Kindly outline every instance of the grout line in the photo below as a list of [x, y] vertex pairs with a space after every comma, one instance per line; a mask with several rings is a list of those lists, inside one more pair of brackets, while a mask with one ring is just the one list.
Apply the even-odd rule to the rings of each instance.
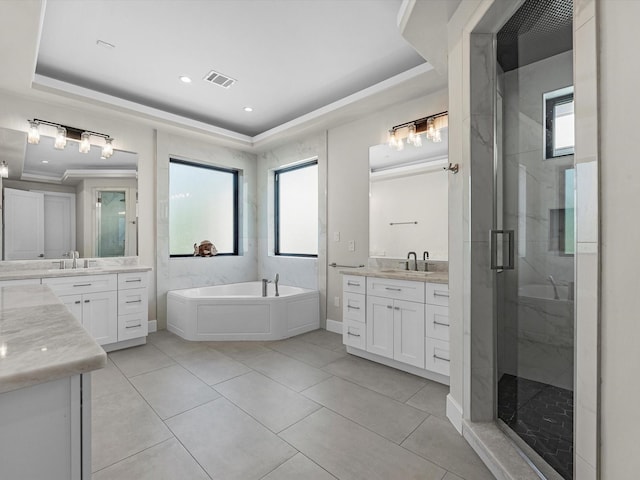
[[157, 446], [161, 444], [169, 441], [173, 438], [176, 438], [171, 431], [172, 436], [169, 438], [159, 441], [159, 442], [144, 448], [141, 450], [133, 453], [125, 457], [99, 469], [91, 472], [91, 476], [99, 472], [114, 466], [148, 450]]

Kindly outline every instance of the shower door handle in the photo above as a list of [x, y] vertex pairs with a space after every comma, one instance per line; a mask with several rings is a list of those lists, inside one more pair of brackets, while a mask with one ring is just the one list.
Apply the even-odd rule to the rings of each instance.
[[[494, 270], [510, 270], [514, 269], [514, 230], [490, 230], [490, 237], [491, 269]], [[501, 252], [500, 260], [498, 256], [499, 249]], [[505, 250], [506, 252], [506, 263], [505, 260]]]

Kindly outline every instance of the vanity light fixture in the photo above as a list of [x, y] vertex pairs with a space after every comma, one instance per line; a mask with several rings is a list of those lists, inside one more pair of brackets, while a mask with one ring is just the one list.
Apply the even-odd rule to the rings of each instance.
[[3, 160], [0, 164], [0, 177], [3, 178], [8, 178], [8, 164]]
[[395, 148], [400, 151], [404, 148], [404, 143], [403, 138], [407, 138], [407, 143], [417, 147], [422, 146], [422, 137], [421, 133], [425, 132], [425, 137], [432, 142], [437, 143], [442, 141], [441, 129], [448, 126], [448, 112], [443, 112], [395, 126], [389, 130], [388, 143], [390, 147]]
[[61, 150], [65, 148], [68, 139], [79, 141], [79, 153], [88, 153], [91, 148], [91, 136], [101, 137], [105, 139], [105, 144], [102, 149], [102, 158], [105, 159], [113, 156], [113, 138], [107, 134], [72, 127], [40, 119], [29, 120], [29, 128], [27, 138], [29, 144], [38, 144], [40, 140], [40, 125], [46, 125], [55, 128], [56, 134], [54, 144], [54, 148]]
[[27, 139], [29, 144], [38, 144], [40, 140], [39, 125], [40, 124], [36, 121], [29, 121], [30, 125], [28, 132]]

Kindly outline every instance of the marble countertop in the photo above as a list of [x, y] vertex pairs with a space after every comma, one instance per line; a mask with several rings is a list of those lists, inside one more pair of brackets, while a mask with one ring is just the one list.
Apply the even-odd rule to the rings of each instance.
[[339, 273], [346, 275], [354, 275], [359, 276], [383, 278], [424, 282], [429, 283], [448, 284], [448, 272], [443, 272], [439, 271], [429, 272], [397, 269], [373, 268], [366, 267], [364, 268], [342, 269]]
[[123, 273], [149, 271], [152, 268], [140, 265], [122, 265], [104, 266], [72, 269], [72, 268], [61, 269], [57, 268], [52, 264], [52, 269], [31, 269], [9, 270], [0, 270], [0, 280], [17, 280], [22, 279], [45, 278], [61, 277], [95, 275], [118, 273]]
[[0, 393], [6, 392], [53, 380], [102, 368], [106, 365], [106, 354], [103, 350], [46, 285], [27, 285], [21, 286], [0, 287]]

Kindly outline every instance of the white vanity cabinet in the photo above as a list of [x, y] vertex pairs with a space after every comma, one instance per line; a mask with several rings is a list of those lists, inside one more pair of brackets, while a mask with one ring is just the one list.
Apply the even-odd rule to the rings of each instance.
[[448, 288], [446, 284], [371, 276], [343, 275], [343, 342], [350, 353], [444, 383], [448, 383], [449, 369], [449, 339]]
[[343, 344], [361, 349], [366, 349], [366, 277], [345, 275], [343, 278]]
[[117, 316], [117, 274], [110, 274], [106, 275], [94, 275], [50, 278], [43, 278], [42, 283], [48, 285], [84, 327], [100, 345], [110, 344], [118, 341]]
[[425, 302], [424, 283], [380, 278], [367, 277], [367, 311], [366, 316], [367, 322], [367, 351], [379, 355], [418, 367], [424, 368]]
[[33, 285], [37, 285], [41, 284], [41, 278], [35, 278], [33, 279], [25, 279], [3, 280], [0, 281], [0, 287], [11, 286]]
[[425, 340], [426, 350], [425, 365], [427, 369], [448, 376], [450, 369], [449, 365], [450, 361], [449, 348], [449, 321], [448, 304], [449, 298], [448, 285], [438, 284], [426, 284], [427, 299], [426, 320], [426, 336]]
[[123, 341], [146, 336], [148, 333], [148, 313], [147, 272], [118, 273], [118, 319], [117, 323], [118, 341]]

